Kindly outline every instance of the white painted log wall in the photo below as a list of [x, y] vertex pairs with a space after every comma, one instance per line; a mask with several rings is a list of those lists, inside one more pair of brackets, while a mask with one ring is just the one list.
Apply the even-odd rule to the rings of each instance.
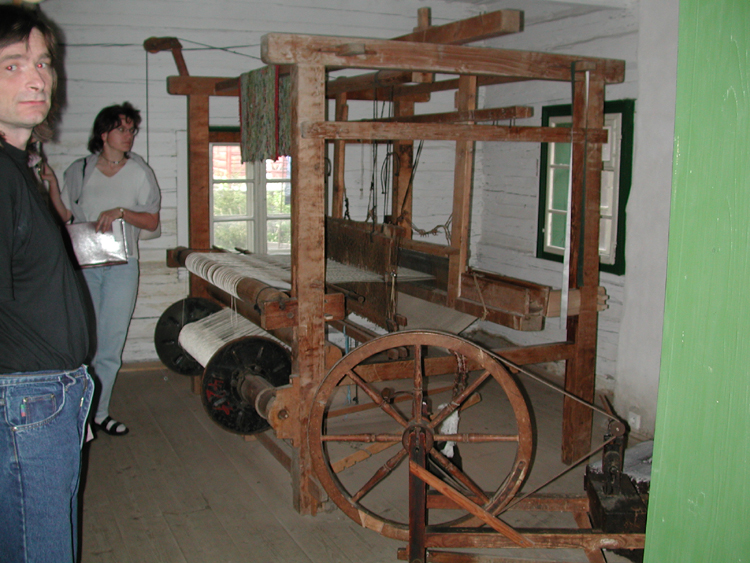
[[[153, 338], [154, 325], [166, 307], [187, 295], [187, 282], [165, 264], [165, 250], [178, 244], [177, 210], [178, 190], [184, 195], [187, 188], [186, 158], [177, 148], [185, 139], [187, 108], [186, 98], [166, 94], [166, 77], [178, 74], [170, 52], [147, 56], [141, 44], [151, 36], [176, 36], [181, 40], [190, 75], [233, 77], [262, 65], [259, 56], [260, 37], [269, 31], [387, 38], [410, 32], [417, 24], [417, 9], [430, 5], [434, 26], [478, 14], [478, 7], [458, 3], [387, 0], [375, 3], [358, 0], [291, 0], [282, 2], [237, 0], [126, 0], [47, 0], [41, 8], [61, 28], [64, 38], [64, 78], [60, 81], [68, 100], [62, 112], [57, 142], [44, 147], [59, 177], [72, 160], [87, 153], [85, 148], [95, 114], [104, 106], [128, 100], [141, 110], [144, 120], [133, 150], [149, 159], [162, 189], [162, 238], [141, 243], [141, 278], [139, 295], [124, 354], [125, 362], [156, 359]], [[426, 225], [434, 216], [445, 222], [447, 214], [429, 210], [450, 201], [452, 175], [450, 158], [435, 178], [424, 172], [424, 185], [441, 185], [440, 196], [419, 200]], [[238, 125], [238, 106], [236, 98], [211, 99], [211, 125]], [[247, 57], [216, 50], [193, 50], [202, 44], [219, 47], [242, 46], [234, 49]], [[358, 151], [352, 149], [349, 164], [360, 177]], [[358, 184], [353, 183], [349, 193], [358, 194]], [[360, 110], [371, 116], [371, 104]]]
[[[558, 288], [562, 286], [562, 264], [536, 258], [540, 145], [536, 143], [485, 143], [483, 149], [485, 183], [480, 235], [472, 261], [475, 266]], [[609, 100], [636, 97], [636, 50], [638, 25], [637, 14], [632, 10], [580, 7], [574, 10], [552, 5], [547, 8], [535, 3], [536, 10], [526, 12], [526, 25], [523, 33], [490, 40], [488, 44], [501, 48], [528, 50], [624, 59], [626, 63], [626, 83], [607, 87], [605, 98]], [[609, 296], [609, 308], [600, 314], [597, 356], [597, 388], [613, 389], [616, 370], [618, 332], [622, 306], [623, 277], [602, 273], [601, 280]], [[534, 107], [534, 117], [519, 124], [540, 125], [543, 105], [571, 103], [571, 89], [569, 84], [535, 82], [486, 88], [485, 101], [487, 108], [518, 104]], [[527, 344], [565, 340], [565, 330], [560, 327], [559, 319], [548, 319], [545, 331], [521, 333], [486, 323], [481, 325], [488, 330], [497, 332], [519, 344]]]
[[[524, 3], [526, 26], [524, 33], [488, 41], [493, 46], [625, 59], [626, 65], [625, 83], [607, 87], [606, 100], [636, 98], [633, 177], [626, 219], [626, 275], [600, 275], [609, 296], [609, 309], [600, 315], [597, 356], [597, 388], [615, 391], [615, 408], [626, 419], [633, 412], [640, 421], [640, 427], [631, 429], [644, 437], [653, 436], [660, 362], [672, 165], [676, 67], [678, 0], [651, 0], [602, 2], [619, 8], [596, 8], [593, 1], [564, 3], [529, 0]], [[558, 287], [562, 281], [561, 264], [535, 259], [539, 172], [539, 147], [502, 144], [486, 145], [482, 155], [484, 166], [484, 211], [480, 223], [472, 226], [481, 232], [471, 260], [476, 266]], [[542, 105], [571, 102], [567, 85], [521, 85], [491, 87], [485, 92], [486, 108], [521, 103], [533, 105], [536, 117], [528, 122], [540, 123]], [[518, 333], [485, 322], [484, 326], [522, 344], [564, 339], [565, 333], [552, 320], [542, 333]], [[487, 10], [513, 6], [504, 0], [488, 4]]]

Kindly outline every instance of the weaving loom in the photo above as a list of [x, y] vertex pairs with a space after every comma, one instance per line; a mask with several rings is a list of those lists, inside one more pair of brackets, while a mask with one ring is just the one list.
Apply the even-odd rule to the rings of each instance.
[[[624, 62], [610, 59], [469, 47], [463, 44], [522, 30], [522, 13], [502, 10], [432, 28], [428, 9], [420, 12], [420, 28], [393, 41], [271, 33], [262, 39], [262, 60], [274, 69], [259, 73], [263, 99], [276, 105], [280, 96], [272, 91], [284, 74], [291, 112], [267, 108], [256, 113], [272, 115], [272, 121], [253, 129], [242, 115], [244, 141], [261, 129], [267, 138], [253, 140], [273, 159], [281, 146], [279, 118], [288, 117], [292, 164], [291, 195], [292, 253], [290, 258], [201, 252], [211, 247], [208, 189], [204, 189], [212, 133], [208, 130], [209, 95], [247, 95], [249, 80], [189, 77], [186, 70], [170, 82], [170, 94], [189, 95], [190, 191], [190, 247], [168, 251], [168, 265], [190, 270], [190, 297], [167, 310], [157, 326], [157, 342], [173, 351], [164, 363], [179, 373], [199, 375], [203, 404], [216, 422], [238, 433], [256, 433], [271, 427], [277, 440], [292, 446], [286, 458], [277, 444], [267, 446], [292, 473], [294, 507], [302, 514], [314, 514], [329, 499], [360, 525], [409, 544], [398, 556], [413, 563], [465, 556], [435, 548], [573, 547], [583, 549], [591, 562], [601, 561], [601, 548], [642, 548], [645, 534], [604, 534], [599, 530], [516, 530], [498, 517], [506, 508], [572, 512], [583, 529], [590, 509], [588, 498], [514, 497], [524, 483], [533, 458], [534, 438], [527, 403], [513, 375], [522, 365], [562, 360], [566, 365], [562, 458], [568, 463], [587, 454], [591, 444], [598, 313], [605, 299], [599, 286], [598, 238], [601, 177], [583, 164], [602, 160], [604, 86], [624, 81]], [[468, 259], [475, 142], [571, 143], [571, 257], [564, 300], [569, 302], [566, 341], [492, 352], [453, 334], [431, 330], [402, 331], [408, 320], [397, 311], [398, 292], [465, 315], [451, 320], [457, 328], [474, 316], [518, 330], [542, 330], [546, 316], [560, 316], [560, 290], [471, 268]], [[416, 139], [456, 142], [451, 235], [447, 246], [412, 240], [413, 143]], [[386, 142], [394, 142], [393, 208], [367, 224], [351, 221], [345, 214], [344, 156], [347, 142]], [[572, 86], [572, 127], [500, 126], [497, 120], [530, 118], [533, 112], [526, 107], [476, 109], [478, 87], [516, 81], [557, 81]], [[460, 468], [436, 450], [438, 442], [502, 449], [497, 482], [481, 487], [487, 472], [472, 476], [467, 464]], [[494, 385], [504, 406], [477, 418], [476, 425], [460, 434], [441, 434], [440, 424], [460, 408], [471, 414], [480, 390]], [[406, 521], [368, 501], [387, 479], [401, 465], [409, 492]], [[395, 114], [390, 118], [357, 122], [347, 121], [350, 100], [391, 100]], [[414, 105], [441, 90], [456, 90], [456, 112], [415, 116]], [[344, 331], [362, 344], [345, 354], [326, 340], [328, 327]], [[348, 481], [339, 473], [388, 449], [366, 476]], [[326, 216], [327, 187], [324, 173], [327, 141], [334, 145], [330, 216]], [[349, 321], [352, 311], [391, 331], [383, 337]], [[338, 400], [350, 386], [358, 390], [366, 402], [340, 409]], [[373, 69], [377, 73], [328, 80], [328, 73], [347, 68]], [[185, 370], [179, 341], [196, 351], [202, 363]], [[509, 427], [490, 430], [486, 422], [500, 410], [510, 414]], [[626, 431], [614, 415], [603, 413], [611, 419], [609, 432], [618, 439]], [[327, 99], [336, 99], [335, 121], [326, 121]], [[450, 385], [437, 388], [432, 379], [448, 378]], [[356, 452], [341, 459], [332, 459], [353, 446]], [[386, 425], [371, 427], [379, 415]]]

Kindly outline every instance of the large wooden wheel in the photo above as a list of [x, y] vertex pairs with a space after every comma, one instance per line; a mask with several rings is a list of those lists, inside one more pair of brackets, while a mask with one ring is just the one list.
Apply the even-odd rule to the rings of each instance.
[[[415, 462], [440, 479], [441, 486], [446, 485], [495, 516], [511, 501], [529, 473], [533, 447], [532, 427], [526, 402], [513, 377], [486, 351], [463, 338], [432, 331], [405, 331], [382, 336], [360, 346], [336, 363], [319, 387], [311, 408], [308, 433], [313, 466], [320, 481], [333, 502], [353, 520], [388, 537], [407, 542], [415, 515], [430, 529], [448, 526], [478, 526], [481, 522], [465, 510], [458, 509], [432, 488], [415, 495]], [[445, 430], [455, 412], [459, 414], [458, 430]], [[444, 446], [453, 441], [461, 457], [454, 452], [452, 459]], [[360, 397], [358, 404], [352, 404], [351, 397]]]

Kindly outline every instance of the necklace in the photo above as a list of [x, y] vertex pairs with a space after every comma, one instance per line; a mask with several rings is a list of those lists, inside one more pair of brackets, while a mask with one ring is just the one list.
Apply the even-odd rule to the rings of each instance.
[[124, 161], [127, 157], [123, 156], [120, 160], [114, 161], [107, 158], [102, 154], [100, 156], [111, 165], [115, 166], [119, 164]]

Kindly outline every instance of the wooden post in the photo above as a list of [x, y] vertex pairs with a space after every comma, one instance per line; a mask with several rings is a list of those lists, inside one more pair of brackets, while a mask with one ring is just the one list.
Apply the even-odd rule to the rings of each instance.
[[[391, 211], [393, 224], [404, 227], [404, 238], [412, 239], [412, 211], [413, 189], [410, 185], [413, 167], [413, 140], [396, 140], [393, 147], [394, 157], [393, 186]], [[415, 102], [395, 99], [394, 104], [394, 117], [414, 116]]]
[[[569, 318], [567, 325], [567, 339], [575, 343], [575, 354], [566, 364], [565, 389], [585, 401], [593, 402], [595, 394], [596, 349], [598, 316], [596, 297], [599, 278], [599, 239], [601, 160], [601, 144], [578, 141], [572, 145], [573, 153], [571, 227], [569, 278], [569, 288], [580, 290], [580, 310], [578, 316]], [[577, 72], [574, 77], [573, 96], [573, 128], [601, 128], [603, 123], [604, 82], [592, 73]], [[593, 413], [589, 408], [565, 396], [563, 408], [563, 426], [562, 461], [569, 464], [590, 450]]]
[[[456, 153], [454, 179], [454, 190], [451, 241], [451, 247], [460, 249], [458, 253], [451, 255], [449, 259], [448, 289], [447, 304], [451, 308], [461, 293], [461, 275], [466, 271], [468, 259], [470, 224], [471, 192], [474, 162], [474, 141], [466, 140], [461, 140], [456, 142]], [[476, 109], [477, 84], [476, 76], [462, 75], [459, 79], [459, 88], [457, 94], [457, 111], [472, 111]]]
[[325, 70], [324, 66], [296, 65], [292, 71], [292, 129], [292, 297], [298, 298], [298, 323], [294, 330], [292, 373], [299, 379], [298, 426], [292, 465], [293, 500], [296, 510], [302, 514], [316, 514], [317, 502], [311, 493], [313, 471], [307, 437], [308, 412], [315, 390], [325, 374], [325, 333], [324, 310], [325, 284], [325, 215], [324, 139], [303, 139], [300, 126], [306, 122], [322, 121], [325, 117]]
[[[344, 218], [345, 192], [345, 163], [346, 141], [340, 140], [333, 141], [334, 148], [333, 157], [333, 190], [332, 199], [331, 216], [335, 218]], [[335, 101], [335, 116], [337, 122], [348, 121], [348, 110], [347, 97], [346, 93], [336, 94]]]
[[[188, 140], [189, 162], [188, 178], [189, 186], [189, 247], [196, 249], [208, 249], [210, 245], [210, 201], [208, 172], [209, 166], [209, 95], [189, 95], [188, 100]], [[190, 275], [190, 295], [194, 297], [207, 297], [206, 287], [208, 283], [197, 276]]]

